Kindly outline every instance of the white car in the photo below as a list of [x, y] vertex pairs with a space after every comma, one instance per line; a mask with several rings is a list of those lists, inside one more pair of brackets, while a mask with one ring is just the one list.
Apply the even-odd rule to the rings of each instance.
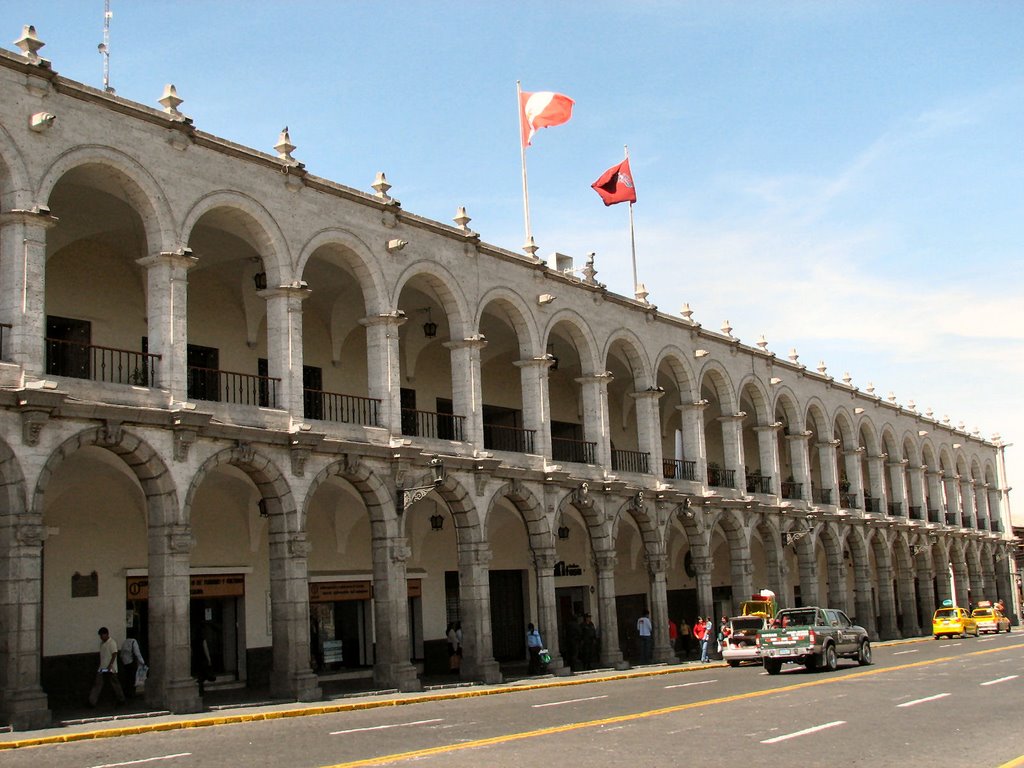
[[766, 627], [766, 619], [760, 616], [741, 616], [732, 618], [728, 623], [730, 634], [723, 642], [722, 657], [732, 667], [737, 667], [743, 662], [753, 662], [760, 663], [760, 654], [756, 642], [758, 631]]

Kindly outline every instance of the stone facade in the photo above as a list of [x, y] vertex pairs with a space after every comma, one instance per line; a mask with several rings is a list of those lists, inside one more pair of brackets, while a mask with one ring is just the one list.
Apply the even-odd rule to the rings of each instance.
[[47, 722], [59, 672], [95, 652], [95, 627], [106, 623], [120, 641], [128, 618], [144, 638], [151, 669], [146, 698], [176, 712], [202, 706], [191, 664], [200, 629], [216, 633], [219, 672], [242, 682], [264, 677], [277, 696], [312, 700], [321, 692], [313, 666], [372, 672], [376, 685], [416, 689], [451, 621], [462, 623], [462, 677], [498, 681], [501, 662], [525, 657], [525, 621], [539, 625], [559, 671], [567, 671], [558, 636], [575, 613], [590, 612], [601, 632], [600, 664], [624, 665], [634, 656], [634, 621], [647, 608], [655, 621], [655, 658], [669, 660], [668, 619], [727, 614], [752, 591], [771, 587], [784, 605], [820, 603], [843, 608], [879, 638], [928, 633], [932, 609], [944, 599], [1014, 598], [1016, 592], [999, 445], [769, 351], [605, 290], [590, 264], [581, 278], [483, 242], [460, 214], [454, 227], [405, 212], [381, 176], [369, 194], [314, 176], [295, 160], [286, 133], [270, 155], [203, 133], [165, 96], [161, 111], [58, 77], [27, 33], [17, 54], [0, 51], [0, 482], [0, 719], [22, 729]]

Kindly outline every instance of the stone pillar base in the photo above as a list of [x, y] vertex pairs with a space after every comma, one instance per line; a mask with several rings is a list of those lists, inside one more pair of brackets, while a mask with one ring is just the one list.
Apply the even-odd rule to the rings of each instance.
[[52, 723], [52, 716], [48, 706], [48, 699], [45, 693], [40, 689], [16, 692], [4, 697], [2, 714], [3, 720], [11, 725], [15, 731], [34, 730], [49, 727]]
[[418, 676], [416, 667], [408, 663], [399, 663], [393, 664], [379, 663], [374, 670], [374, 683], [383, 688], [393, 688], [403, 692], [422, 691], [422, 683]]
[[199, 694], [198, 686], [195, 680], [191, 678], [181, 678], [169, 681], [162, 696], [159, 691], [153, 691], [152, 698], [147, 694], [146, 700], [148, 704], [166, 709], [176, 714], [181, 714], [199, 712], [203, 709], [202, 699]]
[[272, 680], [271, 691], [272, 695], [279, 698], [293, 699], [297, 701], [317, 701], [323, 698], [322, 690], [319, 686], [317, 676], [310, 670], [305, 670], [280, 678]]
[[652, 655], [654, 662], [667, 663], [676, 663], [678, 660], [673, 649], [670, 645], [664, 645], [662, 646], [655, 646]]
[[463, 667], [462, 680], [471, 681], [478, 680], [488, 684], [498, 684], [503, 682], [503, 677], [498, 663], [492, 659], [487, 661], [480, 661], [475, 665], [475, 669]]

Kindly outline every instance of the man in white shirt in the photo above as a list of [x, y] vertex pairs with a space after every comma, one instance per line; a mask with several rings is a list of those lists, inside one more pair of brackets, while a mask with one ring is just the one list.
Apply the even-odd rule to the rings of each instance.
[[126, 700], [118, 676], [117, 658], [118, 654], [118, 646], [115, 640], [110, 637], [107, 627], [101, 627], [98, 631], [100, 642], [100, 661], [93, 685], [88, 698], [89, 705], [95, 708], [105, 685], [109, 684], [113, 691], [117, 704], [123, 704]]
[[637, 622], [637, 629], [640, 640], [641, 661], [645, 664], [651, 663], [653, 647], [652, 626], [649, 610], [645, 610]]

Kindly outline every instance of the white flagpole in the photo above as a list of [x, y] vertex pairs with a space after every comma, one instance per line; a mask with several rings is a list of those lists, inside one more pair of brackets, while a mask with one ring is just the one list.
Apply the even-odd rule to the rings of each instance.
[[531, 229], [528, 190], [526, 158], [526, 147], [522, 140], [523, 125], [522, 121], [521, 90], [521, 81], [517, 80], [516, 85], [517, 96], [516, 100], [517, 106], [517, 122], [519, 130], [521, 157], [522, 181], [524, 209], [525, 239], [523, 250], [529, 255], [535, 257], [537, 248], [533, 240]]
[[[635, 236], [633, 212], [633, 202], [629, 201], [629, 213], [630, 235], [631, 243], [634, 292], [635, 297], [639, 299], [640, 285], [638, 281], [636, 255]], [[624, 146], [624, 151], [625, 159], [628, 160], [629, 158], [628, 146]]]

